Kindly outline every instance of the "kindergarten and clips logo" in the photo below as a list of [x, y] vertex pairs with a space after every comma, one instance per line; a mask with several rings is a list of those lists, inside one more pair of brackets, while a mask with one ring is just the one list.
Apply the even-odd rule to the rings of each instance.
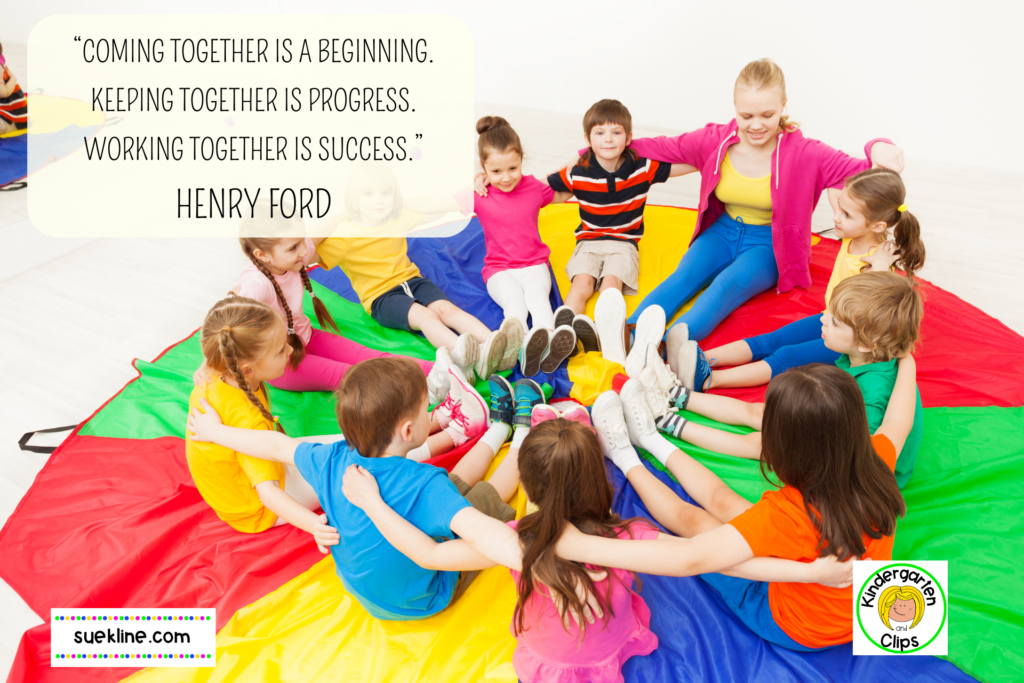
[[947, 655], [947, 562], [943, 561], [889, 563], [869, 562], [855, 562], [854, 569], [855, 626], [852, 652], [856, 655], [904, 654]]

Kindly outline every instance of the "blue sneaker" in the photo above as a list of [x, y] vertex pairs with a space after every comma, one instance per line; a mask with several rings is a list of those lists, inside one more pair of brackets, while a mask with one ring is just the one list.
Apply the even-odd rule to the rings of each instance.
[[692, 391], [703, 392], [711, 377], [714, 360], [709, 363], [695, 340], [689, 340], [681, 348], [679, 354], [679, 378], [687, 389]]
[[529, 428], [531, 424], [531, 417], [534, 406], [545, 403], [545, 397], [539, 384], [533, 380], [525, 378], [517, 381], [514, 388], [515, 405], [516, 405], [514, 422], [516, 426], [523, 426]]
[[489, 401], [489, 421], [503, 423], [511, 427], [516, 415], [516, 409], [514, 401], [513, 388], [506, 378], [497, 374], [492, 374], [488, 380], [490, 396]]

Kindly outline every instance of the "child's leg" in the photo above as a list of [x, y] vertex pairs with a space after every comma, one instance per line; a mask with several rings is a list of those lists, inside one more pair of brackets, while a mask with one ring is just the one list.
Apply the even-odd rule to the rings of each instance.
[[689, 538], [719, 526], [723, 523], [706, 511], [684, 501], [652, 473], [642, 465], [630, 468], [626, 473], [626, 477], [637, 492], [648, 511], [655, 520], [677, 535]]
[[[696, 446], [715, 452], [747, 459], [759, 460], [761, 451], [761, 432], [757, 431], [746, 434], [738, 434], [695, 423], [691, 421], [686, 421], [681, 430], [673, 430], [678, 432], [677, 437]], [[659, 430], [664, 422], [668, 426], [672, 426], [671, 417], [667, 421], [663, 418], [659, 423]]]
[[587, 303], [594, 292], [596, 281], [595, 277], [585, 274], [579, 274], [572, 278], [570, 289], [565, 298], [565, 304], [571, 308], [576, 314], [582, 314], [586, 309]]
[[[554, 314], [551, 307], [550, 298], [550, 293], [552, 285], [551, 274], [546, 264], [541, 264], [523, 269], [522, 284], [526, 305], [532, 318], [533, 327], [554, 328]], [[524, 329], [528, 329], [525, 321], [523, 321]]]
[[616, 289], [622, 292], [624, 287], [623, 281], [617, 277], [612, 275], [607, 275], [602, 278], [601, 283], [599, 287], [599, 291], [602, 292], [608, 289]]
[[504, 318], [518, 318], [524, 330], [528, 329], [527, 323], [529, 311], [523, 284], [522, 269], [515, 269], [496, 272], [488, 279], [486, 286], [489, 296], [502, 308]]
[[438, 348], [443, 347], [450, 350], [455, 348], [458, 337], [441, 319], [437, 313], [415, 302], [409, 309], [408, 318], [409, 327], [413, 330], [421, 331], [430, 343]]
[[[488, 444], [486, 439], [482, 438], [460, 459], [451, 472], [471, 487], [482, 481], [485, 474], [497, 452], [493, 449], [492, 445]], [[507, 434], [509, 428], [505, 425], [505, 433]]]
[[756, 430], [760, 430], [764, 407], [764, 403], [751, 403], [725, 396], [695, 392], [690, 392], [686, 408], [688, 410], [721, 423], [746, 426]]
[[[673, 447], [664, 464], [691, 497], [702, 507], [723, 523], [727, 523], [753, 505], [734, 491], [710, 470], [679, 449]], [[666, 443], [670, 442], [658, 435]]]
[[714, 359], [717, 365], [728, 366], [736, 366], [748, 363], [754, 358], [750, 347], [746, 340], [740, 340], [721, 346], [712, 348], [705, 351], [706, 357], [710, 360]]
[[444, 325], [455, 330], [461, 334], [470, 334], [483, 344], [491, 334], [491, 330], [470, 313], [464, 311], [448, 300], [430, 302], [427, 308], [436, 314]]
[[[789, 368], [816, 362], [833, 363], [841, 355], [828, 349], [821, 338], [820, 314], [815, 314], [793, 322], [774, 331], [723, 347], [745, 344], [750, 351], [750, 360], [755, 361], [743, 366], [712, 372], [710, 388], [758, 386], [766, 383]], [[720, 364], [732, 365], [725, 359], [719, 359]]]
[[494, 488], [503, 501], [508, 502], [518, 489], [520, 482], [518, 466], [518, 458], [519, 448], [510, 448], [505, 457], [491, 476], [487, 480]]

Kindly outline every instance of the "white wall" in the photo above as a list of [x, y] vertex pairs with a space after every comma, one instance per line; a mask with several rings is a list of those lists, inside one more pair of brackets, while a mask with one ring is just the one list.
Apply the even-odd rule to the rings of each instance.
[[[854, 154], [871, 137], [888, 136], [905, 148], [909, 164], [914, 158], [1006, 170], [1020, 170], [1017, 160], [1024, 157], [1024, 138], [1014, 120], [1024, 104], [1019, 63], [1019, 31], [1024, 22], [1024, 4], [1012, 2], [889, 2], [878, 0], [844, 3], [751, 1], [705, 2], [561, 2], [526, 0], [518, 2], [382, 0], [275, 2], [178, 1], [171, 2], [95, 0], [89, 13], [297, 13], [450, 14], [468, 24], [476, 40], [476, 101], [526, 106], [581, 115], [595, 100], [610, 96], [624, 101], [637, 121], [685, 131], [712, 121], [726, 121], [733, 115], [731, 97], [735, 76], [746, 61], [770, 55], [787, 74], [790, 116], [802, 123], [807, 134]], [[81, 13], [83, 3], [70, 0], [37, 0], [5, 8], [0, 41], [26, 42], [33, 23], [50, 14]], [[672, 84], [654, 89], [652, 82]]]

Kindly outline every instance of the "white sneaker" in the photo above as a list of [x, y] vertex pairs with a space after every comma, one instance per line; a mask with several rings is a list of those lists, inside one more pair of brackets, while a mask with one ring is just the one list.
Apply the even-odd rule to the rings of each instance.
[[471, 382], [474, 373], [474, 369], [479, 359], [480, 353], [480, 345], [477, 339], [473, 336], [469, 334], [463, 334], [458, 337], [456, 345], [451, 351], [451, 357], [453, 364], [459, 368], [467, 379]]
[[648, 348], [646, 358], [646, 367], [652, 369], [657, 379], [659, 387], [663, 392], [668, 393], [676, 386], [682, 386], [682, 384], [666, 363], [661, 358], [656, 344], [652, 343]]
[[595, 309], [595, 319], [602, 353], [605, 359], [621, 364], [625, 364], [626, 360], [625, 338], [626, 306], [622, 293], [616, 289], [608, 289], [600, 294]]
[[626, 374], [631, 378], [636, 378], [645, 367], [649, 344], [659, 344], [664, 336], [666, 318], [664, 309], [656, 304], [645, 309], [639, 317], [634, 333], [634, 340], [625, 364]]
[[600, 395], [593, 405], [591, 411], [591, 416], [603, 453], [607, 456], [622, 450], [631, 448], [630, 438], [624, 421], [623, 406], [619, 396], [613, 391], [606, 391]]
[[671, 370], [675, 375], [680, 376], [678, 365], [678, 356], [681, 350], [688, 340], [688, 326], [684, 323], [678, 323], [669, 329], [666, 339], [666, 355], [669, 366]]
[[506, 345], [506, 335], [499, 330], [491, 333], [480, 347], [477, 361], [474, 366], [475, 377], [485, 380], [494, 374], [502, 360]]
[[645, 400], [653, 418], [657, 419], [670, 412], [671, 408], [669, 402], [668, 395], [660, 388], [655, 371], [651, 368], [644, 368], [637, 379], [640, 381], [644, 388]]
[[[525, 331], [522, 323], [518, 318], [512, 317], [504, 320], [499, 328], [500, 332], [504, 333], [505, 337], [505, 345], [504, 350], [497, 368], [500, 373], [514, 368], [518, 361], [519, 351], [523, 343], [525, 335]], [[484, 377], [489, 378], [490, 374]]]
[[431, 405], [441, 402], [449, 392], [450, 387], [448, 370], [453, 364], [450, 352], [446, 348], [442, 347], [437, 349], [435, 357], [435, 362], [427, 377], [428, 393], [428, 400]]
[[646, 394], [644, 386], [638, 379], [630, 379], [622, 388], [620, 396], [626, 425], [630, 441], [635, 445], [639, 447], [642, 437], [657, 433], [657, 427], [647, 403]]

